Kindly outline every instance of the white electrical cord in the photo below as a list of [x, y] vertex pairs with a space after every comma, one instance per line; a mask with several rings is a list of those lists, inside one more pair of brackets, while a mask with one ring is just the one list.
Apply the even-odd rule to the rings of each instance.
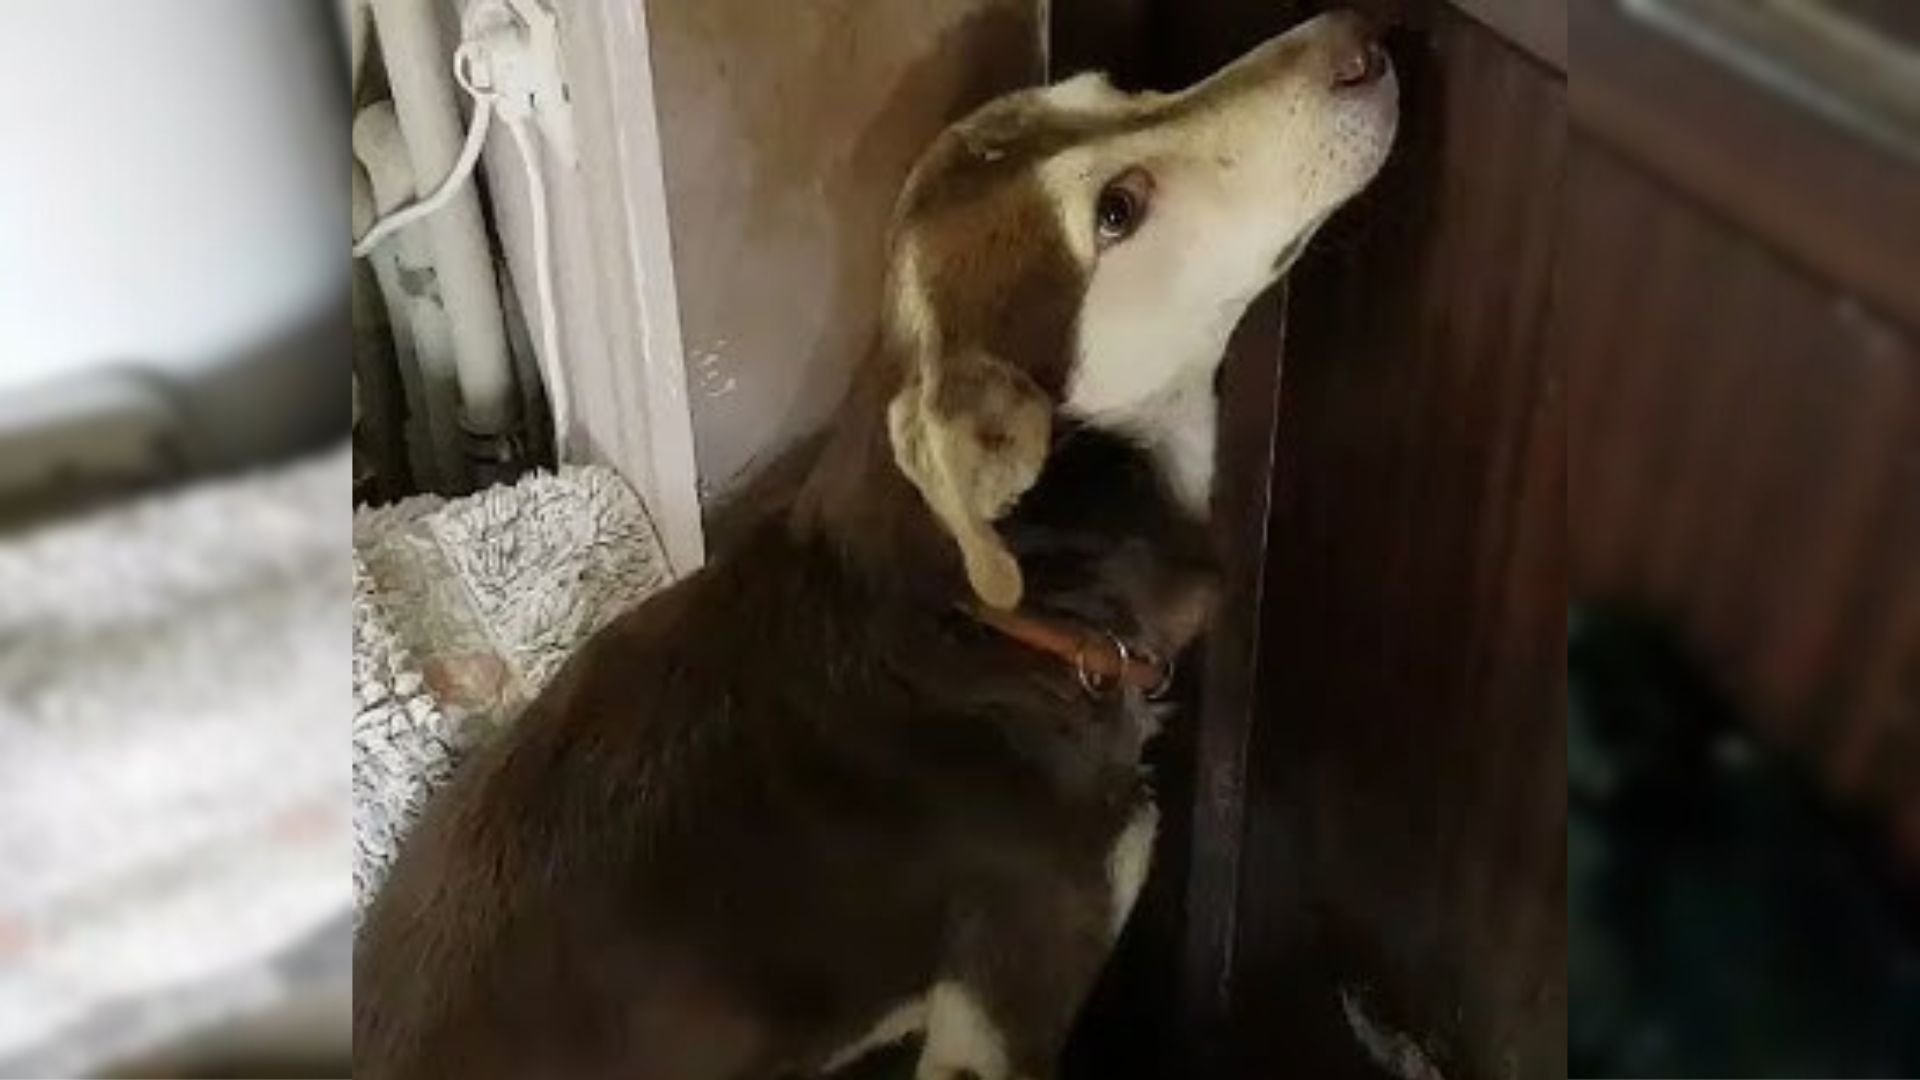
[[505, 12], [508, 18], [518, 20], [515, 11], [496, 0], [476, 0], [465, 13], [462, 31], [468, 36], [454, 53], [453, 70], [456, 82], [473, 101], [473, 112], [464, 145], [452, 169], [432, 194], [377, 221], [352, 247], [355, 258], [364, 258], [397, 232], [441, 209], [471, 179], [496, 116], [501, 116], [527, 173], [536, 259], [536, 285], [541, 341], [536, 359], [545, 380], [557, 459], [563, 456], [571, 429], [570, 402], [559, 351], [559, 322], [553, 282], [551, 225], [538, 143], [527, 135], [524, 107], [510, 112], [500, 109], [501, 96], [489, 73], [484, 86], [475, 76], [476, 62], [487, 57], [486, 41], [475, 37], [480, 25], [479, 12], [487, 8]]
[[352, 248], [354, 258], [366, 258], [380, 244], [402, 229], [442, 209], [471, 177], [479, 159], [490, 128], [498, 95], [489, 89], [483, 90], [472, 82], [468, 68], [472, 60], [473, 42], [462, 43], [455, 54], [453, 70], [458, 83], [474, 102], [472, 117], [461, 152], [452, 169], [432, 194], [377, 221]]
[[550, 228], [546, 191], [539, 162], [540, 146], [527, 134], [524, 120], [512, 119], [505, 123], [527, 172], [531, 205], [536, 264], [536, 287], [541, 326], [541, 343], [537, 357], [547, 384], [547, 397], [552, 419], [556, 461], [562, 456], [571, 427], [570, 405], [560, 360], [559, 323], [553, 283]]

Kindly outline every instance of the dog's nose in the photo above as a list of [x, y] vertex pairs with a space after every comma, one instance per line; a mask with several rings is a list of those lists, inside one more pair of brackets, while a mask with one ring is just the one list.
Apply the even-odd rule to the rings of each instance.
[[1385, 52], [1371, 32], [1362, 32], [1349, 44], [1344, 43], [1335, 54], [1333, 66], [1333, 85], [1342, 88], [1363, 86], [1377, 81], [1388, 71], [1389, 62]]
[[1326, 54], [1330, 63], [1330, 78], [1334, 88], [1352, 88], [1365, 86], [1381, 79], [1389, 70], [1390, 62], [1379, 42], [1379, 27], [1367, 14], [1353, 10], [1340, 10], [1321, 16], [1324, 21], [1323, 39], [1326, 43]]

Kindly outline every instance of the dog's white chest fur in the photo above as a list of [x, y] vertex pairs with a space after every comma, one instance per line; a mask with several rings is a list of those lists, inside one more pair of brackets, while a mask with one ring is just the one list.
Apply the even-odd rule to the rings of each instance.
[[[915, 1034], [925, 1033], [926, 1040], [915, 1075], [916, 1080], [950, 1080], [968, 1075], [983, 1080], [1018, 1080], [1010, 1075], [1006, 1042], [978, 999], [960, 983], [941, 982], [931, 987], [925, 996], [904, 1001], [880, 1018], [865, 1035], [833, 1055], [820, 1071], [824, 1074], [840, 1069], [872, 1051]], [[1111, 898], [1111, 933], [1117, 939], [1135, 904], [1149, 871], [1160, 817], [1157, 804], [1146, 802], [1115, 840], [1105, 859]]]
[[1208, 511], [1215, 466], [1215, 446], [1218, 408], [1213, 386], [1214, 367], [1197, 366], [1162, 391], [1125, 410], [1100, 419], [1100, 426], [1140, 440], [1183, 509], [1202, 518]]

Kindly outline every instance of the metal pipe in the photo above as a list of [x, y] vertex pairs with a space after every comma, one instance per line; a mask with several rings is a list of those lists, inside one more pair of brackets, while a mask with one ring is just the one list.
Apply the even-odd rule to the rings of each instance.
[[[440, 294], [452, 325], [461, 403], [461, 425], [469, 435], [490, 443], [512, 434], [516, 422], [515, 390], [497, 279], [477, 195], [470, 185], [454, 197], [444, 208], [413, 228], [425, 230], [432, 252]], [[445, 43], [434, 0], [370, 0], [397, 113], [416, 177], [430, 184], [447, 174], [458, 158], [465, 136], [451, 72], [452, 51]]]
[[[404, 229], [369, 256], [387, 309], [406, 404], [409, 459], [415, 478], [429, 489], [447, 493], [464, 490], [470, 479], [459, 430], [460, 397], [458, 343], [440, 291], [434, 287], [433, 257], [425, 236]], [[379, 102], [361, 111], [352, 127], [351, 141], [358, 169], [364, 168], [373, 215], [388, 215], [412, 199], [419, 185], [391, 102]], [[365, 230], [356, 223], [356, 237]]]

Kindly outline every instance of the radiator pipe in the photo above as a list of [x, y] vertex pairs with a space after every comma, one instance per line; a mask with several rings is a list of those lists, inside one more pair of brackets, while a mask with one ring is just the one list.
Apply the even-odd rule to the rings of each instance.
[[[388, 312], [406, 406], [409, 461], [416, 479], [432, 490], [448, 493], [465, 490], [472, 481], [460, 432], [459, 343], [434, 273], [433, 254], [425, 236], [406, 228], [369, 256]], [[363, 167], [373, 212], [384, 217], [412, 200], [419, 187], [392, 102], [378, 102], [362, 110], [352, 125], [351, 139], [358, 175]], [[356, 238], [366, 230], [356, 222]]]
[[[453, 329], [463, 428], [477, 457], [496, 459], [515, 434], [516, 396], [499, 288], [477, 195], [471, 184], [459, 192], [442, 210], [412, 227], [427, 232], [441, 295]], [[460, 152], [466, 134], [451, 72], [452, 55], [436, 13], [437, 0], [370, 0], [399, 122], [417, 178], [429, 188], [450, 171]]]

